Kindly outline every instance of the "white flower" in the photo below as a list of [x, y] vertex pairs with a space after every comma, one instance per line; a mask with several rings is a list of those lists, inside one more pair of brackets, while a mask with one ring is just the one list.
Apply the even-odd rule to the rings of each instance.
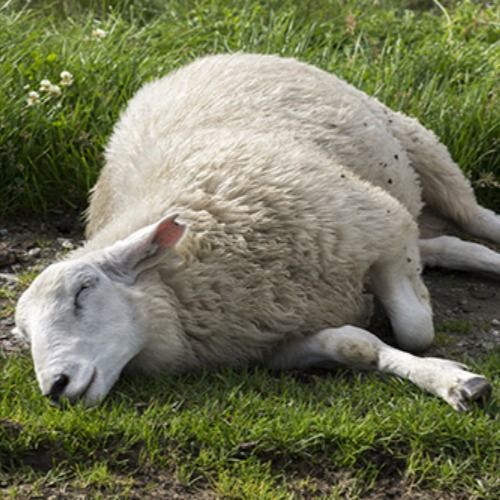
[[47, 92], [48, 92], [49, 95], [54, 96], [60, 96], [62, 92], [61, 93], [61, 89], [59, 85], [51, 84]]
[[38, 103], [40, 98], [40, 96], [38, 92], [34, 91], [30, 91], [26, 100], [28, 106], [32, 106]]
[[97, 40], [100, 40], [106, 37], [107, 36], [107, 32], [102, 29], [98, 28], [97, 28], [92, 31], [92, 37]]
[[40, 83], [40, 91], [43, 92], [48, 92], [52, 84], [49, 79], [43, 79]]
[[61, 80], [60, 83], [61, 86], [70, 86], [73, 84], [74, 78], [72, 74], [68, 71], [62, 71], [60, 75]]

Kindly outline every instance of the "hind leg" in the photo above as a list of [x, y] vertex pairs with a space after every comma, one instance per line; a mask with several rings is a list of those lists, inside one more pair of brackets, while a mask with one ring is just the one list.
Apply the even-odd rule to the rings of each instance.
[[500, 253], [494, 251], [480, 244], [464, 241], [456, 237], [448, 236], [441, 236], [439, 237], [419, 240], [419, 245], [420, 253], [423, 265], [431, 267], [435, 266], [457, 270], [481, 272], [493, 275], [500, 276]]
[[473, 190], [469, 182], [457, 164], [453, 160], [448, 150], [439, 140], [434, 133], [422, 126], [417, 120], [385, 109], [391, 118], [389, 129], [398, 139], [408, 155], [411, 165], [418, 174], [422, 188], [425, 205], [434, 213], [456, 224], [467, 233], [476, 237], [500, 244], [500, 216], [478, 204]]
[[470, 208], [470, 216], [467, 220], [461, 221], [461, 227], [466, 233], [481, 239], [487, 240], [500, 245], [500, 216], [490, 210], [478, 205], [474, 197], [473, 203], [469, 200]]
[[323, 330], [314, 335], [293, 341], [280, 347], [267, 361], [268, 367], [281, 369], [294, 368], [306, 368], [312, 366], [339, 363], [350, 367], [384, 372], [408, 379], [420, 387], [442, 398], [458, 411], [467, 410], [467, 401], [478, 399], [489, 393], [492, 388], [484, 377], [467, 371], [464, 365], [440, 358], [421, 358], [391, 347], [366, 330], [351, 326]]

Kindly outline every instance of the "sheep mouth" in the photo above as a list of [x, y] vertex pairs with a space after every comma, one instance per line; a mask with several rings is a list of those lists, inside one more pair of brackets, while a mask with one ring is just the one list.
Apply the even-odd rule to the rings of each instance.
[[97, 374], [97, 369], [94, 367], [90, 378], [88, 382], [81, 392], [75, 397], [75, 401], [78, 400], [83, 400], [89, 391], [96, 378]]

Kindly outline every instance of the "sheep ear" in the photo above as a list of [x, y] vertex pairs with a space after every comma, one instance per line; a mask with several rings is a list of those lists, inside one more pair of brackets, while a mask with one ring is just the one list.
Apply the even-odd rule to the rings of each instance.
[[152, 267], [163, 259], [169, 257], [172, 263], [176, 260], [175, 248], [186, 231], [186, 226], [176, 221], [177, 214], [166, 217], [155, 223], [138, 230], [125, 239], [113, 244], [106, 252], [99, 264], [103, 271], [114, 279], [132, 284], [141, 272]]

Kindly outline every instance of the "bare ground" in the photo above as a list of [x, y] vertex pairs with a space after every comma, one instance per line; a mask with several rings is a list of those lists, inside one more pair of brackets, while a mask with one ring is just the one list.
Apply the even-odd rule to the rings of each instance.
[[[425, 273], [424, 278], [432, 296], [437, 336], [435, 345], [428, 354], [458, 359], [470, 358], [479, 359], [494, 349], [500, 348], [500, 282], [482, 276], [439, 270], [430, 270]], [[14, 323], [14, 306], [18, 296], [35, 273], [79, 244], [83, 238], [83, 225], [73, 217], [61, 215], [49, 220], [0, 221], [0, 356], [19, 351], [22, 347], [11, 334]], [[172, 474], [165, 471], [140, 470], [129, 471], [134, 477], [134, 488], [128, 494], [128, 498], [216, 498], [208, 485], [189, 489], [178, 483]], [[321, 470], [308, 470], [304, 472], [301, 464], [295, 464], [294, 471], [290, 471], [288, 487], [300, 498], [322, 497], [331, 493], [332, 481], [337, 487], [344, 482], [347, 489], [354, 479], [348, 471], [335, 472], [334, 477]], [[466, 498], [458, 495], [414, 489], [405, 479], [389, 471], [367, 498], [378, 499], [386, 498], [417, 499]], [[382, 310], [378, 307], [371, 328], [375, 332], [391, 343], [389, 323]], [[85, 492], [63, 490], [56, 487], [44, 490], [42, 494], [54, 498], [85, 498]], [[42, 456], [33, 458], [32, 466], [36, 471], [48, 460]], [[27, 498], [32, 496], [30, 484], [21, 487]], [[0, 481], [0, 493], [7, 486]], [[306, 488], [302, 479], [308, 477]]]

